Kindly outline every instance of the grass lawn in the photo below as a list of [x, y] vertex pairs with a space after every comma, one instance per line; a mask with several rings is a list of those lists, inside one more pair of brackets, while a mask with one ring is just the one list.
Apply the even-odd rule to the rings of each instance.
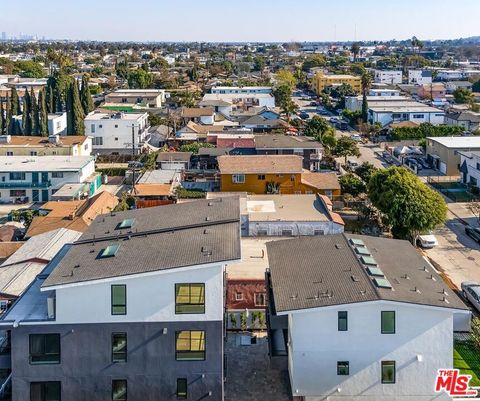
[[454, 345], [454, 357], [453, 364], [454, 368], [459, 369], [462, 374], [467, 374], [472, 376], [470, 386], [480, 386], [480, 353], [472, 347], [473, 346], [466, 342], [456, 342]]

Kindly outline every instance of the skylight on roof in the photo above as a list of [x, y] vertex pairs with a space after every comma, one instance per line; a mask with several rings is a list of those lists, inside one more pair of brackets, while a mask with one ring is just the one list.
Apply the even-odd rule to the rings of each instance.
[[380, 288], [392, 289], [392, 286], [389, 281], [385, 278], [374, 278], [373, 280], [376, 286]]
[[356, 253], [362, 255], [371, 256], [370, 252], [367, 248], [363, 247], [359, 247], [357, 246], [353, 249], [355, 249]]
[[135, 219], [133, 218], [129, 218], [131, 219], [125, 219], [118, 225], [118, 229], [123, 229], [132, 228], [135, 222]]
[[117, 244], [113, 244], [115, 245], [110, 245], [103, 249], [101, 251], [99, 255], [100, 258], [104, 258], [113, 257], [115, 256], [119, 248], [119, 245]]
[[368, 274], [372, 276], [384, 277], [384, 273], [383, 272], [380, 268], [376, 267], [370, 267], [372, 266], [368, 267], [367, 268]]
[[364, 242], [362, 240], [358, 239], [351, 238], [350, 240], [351, 244], [355, 245], [356, 246], [365, 246]]
[[370, 256], [362, 256], [361, 259], [362, 263], [368, 265], [376, 266], [378, 265], [374, 258]]

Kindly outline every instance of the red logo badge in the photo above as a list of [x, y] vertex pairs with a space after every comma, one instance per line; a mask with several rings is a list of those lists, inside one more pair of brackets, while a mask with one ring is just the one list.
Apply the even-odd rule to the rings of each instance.
[[477, 389], [469, 387], [469, 383], [471, 379], [471, 375], [464, 375], [459, 373], [461, 372], [457, 369], [441, 369], [438, 370], [435, 387], [435, 392], [440, 392], [445, 391], [446, 393], [457, 401], [465, 397], [476, 397], [478, 393]]

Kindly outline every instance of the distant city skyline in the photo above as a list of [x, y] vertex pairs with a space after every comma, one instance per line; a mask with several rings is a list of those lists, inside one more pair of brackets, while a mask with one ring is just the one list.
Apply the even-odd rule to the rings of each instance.
[[476, 0], [459, 0], [453, 4], [436, 0], [392, 0], [387, 2], [380, 0], [352, 0], [324, 1], [298, 0], [293, 3], [286, 0], [245, 0], [241, 3], [221, 2], [217, 0], [186, 0], [178, 3], [162, 0], [137, 0], [126, 7], [117, 1], [107, 0], [101, 2], [90, 0], [63, 2], [56, 0], [23, 0], [21, 22], [15, 17], [18, 13], [18, 3], [4, 2], [0, 19], [1, 32], [6, 32], [7, 37], [18, 37], [21, 30], [25, 36], [56, 39], [112, 41], [148, 41], [171, 42], [193, 41], [216, 42], [245, 42], [338, 41], [405, 40], [415, 35], [423, 40], [454, 39], [480, 35], [476, 19], [480, 12], [480, 2]]

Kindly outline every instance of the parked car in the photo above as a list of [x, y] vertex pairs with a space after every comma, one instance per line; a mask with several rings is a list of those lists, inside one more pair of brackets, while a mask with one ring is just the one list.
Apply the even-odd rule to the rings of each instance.
[[353, 158], [348, 158], [347, 161], [347, 165], [353, 172], [358, 166], [359, 168], [359, 163], [357, 159]]
[[317, 102], [313, 101], [308, 105], [315, 107], [317, 106]]
[[305, 120], [309, 118], [309, 114], [306, 112], [301, 112], [300, 111], [299, 116], [302, 120]]
[[144, 164], [142, 162], [136, 161], [130, 161], [128, 164], [128, 168], [131, 168], [140, 169], [144, 167]]
[[438, 245], [438, 242], [436, 238], [431, 231], [427, 233], [418, 235], [416, 238], [416, 242], [417, 246], [419, 246], [423, 248], [428, 249], [432, 248]]
[[348, 125], [346, 122], [341, 121], [337, 123], [337, 128], [343, 131], [348, 131], [349, 126]]
[[465, 229], [465, 233], [475, 241], [480, 243], [480, 228], [470, 226], [466, 226]]
[[362, 141], [362, 137], [358, 134], [352, 134], [350, 135], [351, 139], [352, 139], [358, 142]]
[[479, 312], [480, 310], [480, 283], [467, 281], [461, 283], [462, 295], [463, 293], [464, 298], [468, 300]]

